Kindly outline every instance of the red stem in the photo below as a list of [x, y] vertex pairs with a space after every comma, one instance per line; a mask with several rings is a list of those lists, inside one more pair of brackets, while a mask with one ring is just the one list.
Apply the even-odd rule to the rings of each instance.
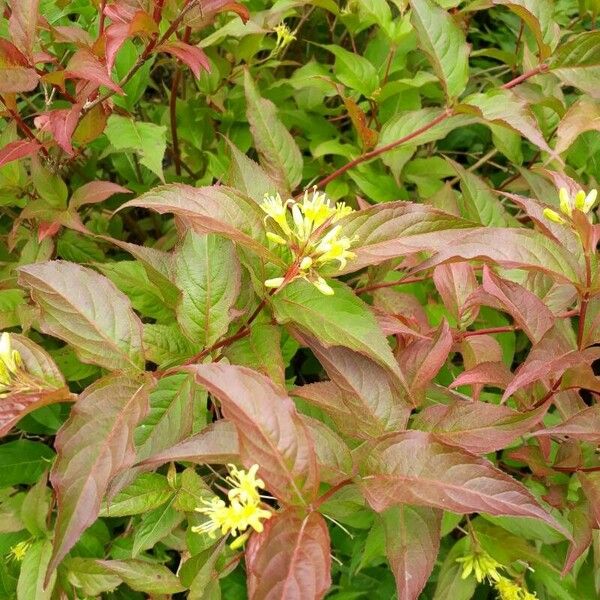
[[501, 86], [503, 90], [504, 89], [510, 89], [520, 84], [528, 79], [541, 73], [546, 72], [549, 68], [547, 64], [543, 63], [533, 69], [529, 71], [524, 73]]
[[363, 154], [342, 166], [332, 173], [316, 183], [316, 187], [321, 188], [325, 186], [330, 182], [352, 168], [362, 163], [372, 159], [410, 141], [450, 117], [453, 113], [452, 108], [447, 108], [441, 114], [431, 121], [407, 135], [390, 143]]

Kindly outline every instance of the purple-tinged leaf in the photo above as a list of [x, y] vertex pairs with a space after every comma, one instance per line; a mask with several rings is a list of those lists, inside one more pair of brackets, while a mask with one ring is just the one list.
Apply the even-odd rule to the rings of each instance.
[[514, 515], [541, 519], [569, 538], [570, 534], [551, 515], [541, 508], [532, 494], [520, 483], [498, 469], [490, 462], [458, 448], [451, 447], [435, 440], [432, 434], [419, 431], [408, 431], [389, 436], [373, 446], [361, 466], [362, 479], [361, 484], [365, 497], [374, 510], [380, 512], [392, 506], [402, 503], [438, 508], [464, 514], [482, 512], [494, 515]]
[[138, 372], [145, 366], [142, 351], [142, 324], [131, 308], [130, 300], [105, 277], [89, 269], [74, 263], [63, 261], [50, 261], [26, 266], [19, 268], [19, 283], [30, 290], [31, 296], [41, 310], [40, 322], [43, 331], [71, 344], [82, 361], [100, 365], [108, 369]]
[[11, 14], [9, 20], [9, 29], [12, 40], [29, 59], [33, 58], [33, 50], [36, 39], [36, 30], [38, 22], [38, 18], [39, 0], [20, 0], [11, 4]]
[[307, 517], [301, 517], [290, 510], [275, 516], [265, 523], [265, 530], [260, 534], [255, 533], [251, 536], [246, 549], [246, 564], [248, 575], [248, 592], [249, 600], [321, 600], [327, 592], [331, 584], [330, 562], [330, 543], [328, 529], [323, 517], [317, 512], [311, 512]]
[[134, 463], [135, 457], [133, 442], [134, 429], [147, 412], [149, 384], [121, 376], [108, 376], [94, 383], [83, 392], [72, 410], [69, 418], [57, 435], [55, 443], [57, 458], [51, 473], [51, 483], [57, 494], [58, 514], [55, 531], [53, 556], [49, 566], [47, 578], [51, 574], [81, 535], [96, 519], [100, 510], [103, 495], [113, 477]]
[[398, 600], [417, 600], [428, 579], [435, 564], [440, 544], [440, 531], [442, 511], [426, 507], [400, 505], [388, 509], [381, 515], [384, 525], [386, 545], [386, 555], [396, 581], [397, 594]]
[[349, 448], [340, 437], [336, 434], [332, 428], [326, 425], [317, 419], [303, 415], [301, 417], [308, 429], [314, 444], [321, 482], [327, 483], [330, 485], [335, 485], [347, 479], [353, 475], [353, 462], [352, 455]]
[[76, 190], [72, 195], [69, 202], [69, 208], [75, 210], [84, 205], [100, 203], [115, 194], [127, 194], [132, 193], [129, 189], [109, 181], [93, 181], [83, 185]]
[[575, 350], [563, 350], [558, 346], [554, 329], [550, 331], [540, 340], [539, 344], [534, 345], [527, 358], [516, 370], [514, 378], [506, 389], [503, 396], [503, 401], [520, 389], [534, 382], [551, 377], [557, 380], [566, 370], [580, 365], [589, 364], [600, 357], [600, 348], [589, 348], [583, 351]]
[[472, 259], [487, 260], [505, 267], [545, 272], [558, 280], [570, 283], [581, 281], [584, 270], [583, 261], [552, 240], [538, 232], [527, 229], [486, 227], [465, 232], [461, 235], [455, 235], [454, 241], [449, 239], [444, 242], [432, 244], [432, 249], [439, 251], [434, 257], [422, 263], [415, 271], [421, 271], [448, 262], [455, 262], [461, 259]]
[[400, 366], [408, 381], [411, 396], [417, 404], [421, 404], [425, 396], [425, 391], [431, 382], [445, 363], [452, 348], [453, 344], [452, 334], [445, 320], [431, 339], [413, 341], [399, 354], [398, 359]]
[[600, 404], [596, 404], [577, 413], [558, 425], [536, 431], [533, 435], [542, 436], [566, 437], [594, 443], [600, 443]]
[[450, 384], [450, 388], [455, 388], [464, 385], [484, 385], [497, 387], [504, 389], [512, 382], [513, 375], [503, 362], [490, 361], [479, 363], [474, 367], [463, 372]]
[[483, 271], [483, 290], [498, 301], [498, 305], [494, 307], [510, 314], [517, 323], [534, 343], [539, 342], [549, 329], [554, 325], [555, 319], [553, 314], [547, 306], [534, 294], [519, 284], [499, 277], [489, 269], [486, 264]]
[[507, 407], [479, 402], [456, 402], [450, 405], [432, 405], [421, 411], [415, 418], [412, 424], [414, 428], [430, 432], [443, 443], [461, 448], [475, 454], [486, 454], [504, 448], [529, 431], [542, 420], [548, 408], [548, 403], [530, 412], [519, 413]]
[[478, 307], [466, 307], [467, 298], [477, 289], [478, 284], [473, 267], [466, 262], [457, 262], [437, 266], [434, 270], [433, 280], [446, 308], [458, 324], [464, 327], [468, 326], [477, 317]]
[[155, 468], [165, 463], [174, 461], [185, 462], [190, 462], [198, 464], [225, 464], [239, 460], [239, 446], [237, 432], [232, 423], [226, 420], [219, 420], [196, 434], [171, 447], [151, 456], [140, 463], [140, 466]]
[[202, 70], [209, 72], [211, 69], [209, 60], [206, 54], [200, 47], [189, 44], [178, 40], [156, 46], [155, 52], [165, 52], [174, 56], [190, 68], [196, 78], [199, 78]]
[[291, 503], [304, 504], [314, 498], [318, 482], [316, 455], [310, 433], [298, 414], [295, 406], [285, 391], [263, 375], [244, 367], [214, 363], [186, 367], [188, 371], [194, 374], [197, 381], [206, 387], [221, 403], [223, 415], [234, 424], [238, 432], [240, 460], [248, 468], [255, 464], [259, 465], [259, 476], [265, 481], [267, 489], [278, 498]]
[[87, 48], [79, 48], [71, 58], [65, 69], [65, 76], [69, 78], [83, 79], [92, 83], [97, 87], [104, 86], [119, 94], [123, 94], [123, 91], [111, 78], [106, 65], [102, 64], [100, 60]]
[[181, 184], [172, 184], [158, 187], [125, 204], [118, 210], [132, 206], [148, 208], [161, 213], [174, 213], [199, 234], [217, 233], [250, 248], [259, 255], [275, 260], [268, 251], [263, 219], [265, 215], [256, 202], [233, 189], [222, 186], [204, 187], [196, 188]]
[[11, 162], [37, 153], [41, 147], [37, 141], [26, 139], [21, 139], [10, 142], [0, 150], [0, 167]]
[[311, 348], [327, 372], [333, 383], [323, 383], [297, 387], [294, 394], [319, 404], [319, 396], [322, 397], [321, 407], [328, 412], [346, 434], [365, 439], [379, 436], [386, 432], [395, 431], [405, 428], [412, 407], [402, 386], [402, 382], [372, 360], [359, 353], [340, 346], [327, 347], [314, 337], [293, 328], [292, 332], [301, 343]]
[[401, 202], [391, 202], [355, 212], [340, 221], [344, 234], [351, 238], [357, 236], [358, 240], [352, 249], [357, 255], [344, 269], [345, 273], [354, 272], [367, 266], [379, 264], [388, 260], [426, 250], [441, 249], [459, 240], [470, 231], [479, 231], [475, 224], [427, 205]]

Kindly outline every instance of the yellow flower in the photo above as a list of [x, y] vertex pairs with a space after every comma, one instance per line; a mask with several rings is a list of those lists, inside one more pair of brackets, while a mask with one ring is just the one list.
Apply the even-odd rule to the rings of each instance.
[[228, 492], [228, 496], [231, 501], [238, 499], [242, 502], [260, 502], [260, 496], [258, 492], [258, 488], [264, 489], [265, 484], [262, 479], [255, 478], [259, 467], [256, 463], [247, 472], [242, 469], [237, 469], [233, 464], [228, 465], [230, 475], [225, 479], [234, 487]]
[[345, 267], [348, 259], [352, 259], [357, 256], [348, 250], [353, 241], [347, 237], [339, 237], [341, 226], [338, 225], [331, 230], [321, 241], [315, 249], [315, 254], [319, 256], [316, 258], [317, 263], [322, 264], [333, 261], [338, 261], [340, 270]]
[[499, 581], [502, 577], [498, 570], [503, 566], [485, 552], [479, 551], [457, 559], [457, 562], [462, 563], [463, 569], [461, 577], [465, 579], [473, 573], [477, 581], [480, 583], [486, 579], [489, 581]]
[[266, 195], [261, 205], [261, 207], [266, 214], [265, 221], [270, 217], [276, 222], [287, 235], [292, 234], [287, 221], [287, 206], [294, 201], [288, 200], [284, 203], [278, 193], [276, 196], [270, 196]]
[[[254, 464], [248, 471], [238, 469], [233, 465], [229, 465], [230, 474], [225, 480], [234, 487], [228, 492], [229, 504], [220, 498], [216, 496], [210, 500], [203, 500], [204, 507], [197, 507], [196, 511], [207, 516], [208, 520], [201, 525], [192, 527], [192, 531], [199, 533], [205, 533], [213, 538], [218, 530], [223, 535], [231, 534], [235, 537], [245, 532], [250, 528], [259, 533], [263, 531], [263, 520], [268, 519], [272, 516], [271, 511], [262, 508], [258, 488], [264, 488], [264, 482], [256, 477], [259, 466]], [[234, 549], [241, 546], [247, 538], [250, 532], [232, 543]]]
[[275, 50], [274, 48], [273, 53], [277, 53], [288, 45], [296, 39], [296, 38], [287, 26], [283, 22], [273, 28], [277, 36]]
[[572, 211], [575, 209], [587, 214], [592, 208], [596, 202], [597, 196], [597, 190], [593, 189], [586, 195], [585, 191], [579, 190], [574, 197], [570, 197], [567, 189], [562, 187], [559, 191], [559, 205], [562, 213], [570, 217], [572, 216]]
[[9, 553], [9, 559], [21, 562], [24, 558], [32, 544], [31, 540], [26, 540], [18, 543], [10, 548]]
[[499, 600], [536, 600], [537, 595], [528, 591], [515, 582], [502, 576], [498, 581], [495, 582], [494, 586], [498, 594]]
[[[324, 294], [331, 295], [334, 291], [317, 271], [319, 267], [331, 262], [338, 262], [340, 270], [346, 266], [348, 260], [354, 259], [356, 255], [348, 249], [358, 238], [341, 237], [342, 225], [333, 225], [339, 220], [352, 213], [353, 209], [342, 202], [335, 204], [323, 193], [314, 188], [312, 192], [305, 191], [301, 203], [290, 199], [284, 202], [280, 196], [266, 196], [261, 206], [269, 218], [275, 221], [288, 239], [275, 232], [267, 232], [268, 239], [278, 245], [287, 245], [291, 251], [296, 265], [293, 277], [288, 278], [288, 282], [299, 277], [311, 283]], [[282, 277], [276, 277], [265, 281], [265, 287], [278, 289], [286, 280]], [[288, 211], [291, 217], [291, 224], [288, 218]]]
[[554, 210], [549, 208], [545, 208], [543, 211], [543, 215], [548, 219], [553, 222], [560, 224], [564, 224], [565, 220], [555, 211]]
[[15, 378], [21, 370], [23, 365], [22, 358], [18, 351], [12, 349], [10, 334], [4, 331], [0, 337], [0, 397], [4, 396], [11, 391]]

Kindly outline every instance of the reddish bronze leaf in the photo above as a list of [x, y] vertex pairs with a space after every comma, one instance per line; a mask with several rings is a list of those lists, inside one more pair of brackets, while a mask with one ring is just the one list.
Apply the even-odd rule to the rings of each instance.
[[188, 66], [197, 79], [199, 77], [202, 70], [210, 72], [210, 63], [205, 53], [200, 47], [191, 45], [181, 41], [176, 40], [156, 47], [156, 52], [165, 52], [171, 54]]
[[382, 515], [384, 526], [387, 558], [396, 580], [398, 600], [417, 600], [429, 577], [436, 561], [440, 543], [440, 531], [442, 511], [435, 509], [424, 507], [402, 505], [386, 510]]
[[479, 402], [469, 402], [463, 401], [448, 405], [433, 405], [422, 410], [413, 420], [413, 427], [433, 433], [436, 438], [446, 444], [462, 448], [475, 454], [485, 454], [505, 447], [530, 430], [542, 419], [548, 408], [548, 403], [530, 412], [520, 413], [507, 407]]
[[20, 139], [9, 143], [0, 150], [0, 167], [15, 160], [17, 160], [37, 153], [41, 146], [37, 141], [25, 139]]
[[69, 418], [57, 435], [55, 445], [58, 457], [51, 473], [51, 483], [57, 494], [58, 514], [55, 530], [53, 555], [47, 573], [48, 578], [81, 535], [97, 519], [103, 496], [111, 479], [120, 472], [135, 462], [133, 435], [135, 427], [147, 412], [149, 384], [121, 376], [108, 376], [97, 381], [84, 391], [75, 405]]
[[207, 427], [200, 432], [163, 451], [148, 458], [139, 464], [143, 467], [150, 467], [154, 468], [171, 461], [183, 461], [201, 464], [217, 464], [235, 462], [239, 459], [239, 448], [237, 432], [233, 424], [226, 420], [220, 420]]
[[311, 437], [306, 426], [301, 419], [292, 401], [284, 391], [263, 375], [248, 368], [218, 363], [191, 366], [186, 369], [193, 373], [198, 381], [220, 400], [224, 416], [234, 424], [238, 432], [240, 457], [242, 463], [247, 467], [258, 464], [260, 477], [265, 481], [267, 489], [278, 498], [288, 502], [304, 504], [314, 498], [318, 484], [316, 455]]
[[[402, 389], [401, 382], [386, 369], [382, 367], [369, 358], [342, 346], [327, 347], [309, 334], [292, 327], [291, 331], [302, 344], [308, 346], [315, 354], [340, 392], [334, 392], [329, 402], [337, 416], [344, 421], [342, 425], [343, 430], [351, 435], [364, 438], [376, 437], [388, 431], [396, 431], [405, 428], [410, 412], [410, 407], [406, 392]], [[297, 394], [310, 400], [310, 396], [303, 396], [302, 388], [297, 388]], [[314, 396], [315, 390], [306, 390]]]
[[577, 413], [558, 425], [537, 431], [533, 434], [539, 436], [551, 436], [560, 437], [564, 436], [574, 439], [596, 443], [600, 443], [600, 403], [585, 409]]
[[325, 521], [319, 513], [313, 512], [304, 517], [290, 511], [279, 514], [265, 523], [264, 533], [252, 535], [246, 549], [246, 563], [248, 574], [248, 590], [249, 600], [319, 600], [323, 598], [331, 585], [330, 562], [330, 544], [329, 535]]
[[91, 82], [97, 86], [104, 86], [119, 94], [123, 94], [123, 90], [111, 79], [106, 65], [103, 65], [97, 57], [87, 48], [79, 48], [71, 58], [65, 69], [67, 77], [86, 80]]
[[553, 325], [555, 320], [553, 313], [536, 295], [517, 283], [500, 278], [484, 265], [483, 276], [483, 290], [496, 300], [498, 304], [495, 307], [510, 314], [533, 342], [538, 342]]
[[29, 64], [28, 60], [13, 44], [0, 37], [0, 93], [14, 93], [30, 91], [36, 88], [38, 84], [39, 77], [35, 70]]
[[361, 466], [363, 493], [374, 510], [381, 511], [400, 503], [405, 503], [444, 509], [459, 513], [485, 512], [494, 515], [509, 515], [539, 518], [570, 539], [570, 534], [548, 513], [540, 506], [532, 494], [520, 483], [495, 467], [488, 461], [462, 450], [438, 442], [431, 434], [419, 431], [407, 431], [389, 437], [374, 445]]

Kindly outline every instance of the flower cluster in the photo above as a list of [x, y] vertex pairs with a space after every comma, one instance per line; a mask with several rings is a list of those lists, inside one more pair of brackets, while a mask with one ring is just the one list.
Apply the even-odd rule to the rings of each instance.
[[24, 558], [32, 544], [32, 540], [24, 540], [12, 546], [9, 551], [9, 560], [13, 560], [17, 562], [21, 562]]
[[193, 527], [192, 531], [199, 533], [206, 533], [211, 537], [215, 537], [215, 532], [220, 531], [222, 535], [241, 536], [230, 545], [234, 549], [241, 546], [250, 534], [249, 527], [259, 533], [263, 531], [263, 525], [262, 521], [271, 517], [272, 513], [268, 510], [261, 508], [261, 499], [257, 488], [264, 488], [264, 482], [256, 477], [259, 466], [255, 464], [247, 471], [237, 468], [233, 465], [228, 465], [230, 475], [225, 479], [232, 487], [228, 493], [228, 503], [216, 496], [209, 500], [203, 500], [205, 506], [196, 508], [196, 511], [207, 516], [208, 520], [201, 525]]
[[279, 232], [271, 231], [267, 232], [268, 239], [276, 244], [288, 247], [292, 251], [293, 265], [290, 276], [270, 279], [265, 282], [266, 287], [278, 288], [296, 278], [303, 278], [315, 285], [322, 293], [329, 295], [333, 294], [333, 290], [317, 272], [319, 267], [332, 262], [337, 262], [340, 269], [344, 268], [348, 260], [355, 258], [355, 254], [349, 249], [356, 240], [341, 236], [342, 229], [341, 225], [334, 225], [338, 220], [353, 212], [352, 208], [343, 203], [332, 204], [325, 194], [314, 189], [312, 195], [305, 191], [302, 203], [290, 199], [283, 201], [279, 194], [275, 196], [266, 195], [261, 207], [266, 214], [265, 221], [271, 220], [277, 225]]
[[273, 50], [273, 54], [275, 55], [281, 51], [284, 48], [289, 45], [292, 41], [297, 40], [295, 36], [286, 25], [282, 22], [273, 29], [277, 36], [276, 40], [276, 44]]
[[457, 559], [457, 562], [462, 563], [463, 569], [461, 577], [466, 580], [472, 573], [479, 584], [485, 581], [492, 585], [498, 594], [499, 600], [534, 600], [537, 598], [536, 594], [530, 592], [516, 582], [503, 575], [500, 571], [505, 567], [485, 552], [480, 550]]
[[545, 208], [543, 213], [546, 218], [558, 224], [563, 224], [567, 221], [563, 217], [571, 218], [575, 209], [586, 214], [592, 209], [596, 202], [598, 193], [596, 189], [592, 189], [587, 195], [583, 190], [579, 190], [574, 197], [571, 197], [567, 189], [561, 188], [559, 191], [559, 203], [560, 211], [564, 217], [560, 215], [557, 211], [549, 208]]
[[21, 356], [17, 350], [12, 349], [10, 334], [4, 331], [0, 337], [0, 398], [7, 396], [13, 389], [15, 384], [18, 380], [19, 376], [23, 369], [23, 364]]

